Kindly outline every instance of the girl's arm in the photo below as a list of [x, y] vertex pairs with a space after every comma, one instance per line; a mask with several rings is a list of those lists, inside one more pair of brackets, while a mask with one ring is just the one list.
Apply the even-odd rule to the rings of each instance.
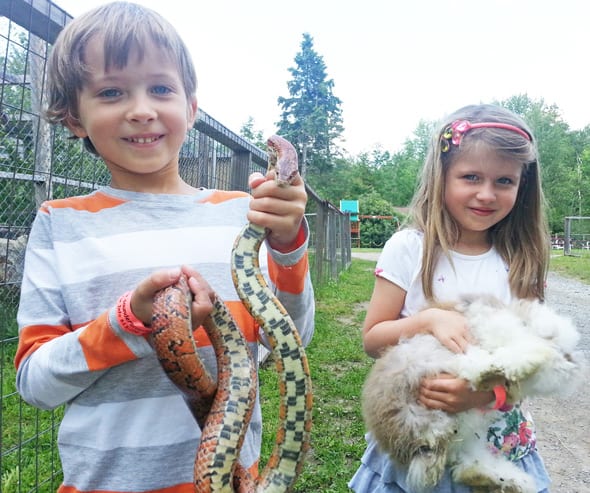
[[[378, 357], [386, 347], [396, 345], [402, 338], [409, 338], [420, 333], [432, 335], [453, 352], [463, 352], [471, 340], [464, 316], [456, 312], [435, 308], [429, 308], [407, 317], [400, 318], [401, 310], [404, 304], [406, 292], [396, 284], [377, 276], [374, 289], [363, 327], [363, 342], [366, 353], [373, 357]], [[426, 407], [454, 413], [485, 406], [494, 401], [495, 397], [493, 391], [473, 391], [467, 381], [448, 374], [441, 374], [432, 378], [424, 379], [420, 389], [418, 401]]]
[[451, 413], [456, 413], [468, 410], [474, 408], [484, 408], [495, 401], [495, 395], [493, 391], [474, 391], [466, 380], [454, 377], [455, 376], [443, 373], [423, 380], [419, 392], [418, 402], [427, 407], [432, 409], [436, 409]]
[[373, 357], [378, 357], [385, 348], [397, 344], [402, 338], [409, 338], [417, 334], [430, 334], [434, 336], [445, 346], [454, 352], [463, 352], [470, 341], [468, 328], [462, 315], [456, 312], [434, 308], [429, 308], [407, 317], [400, 318], [401, 311], [404, 304], [406, 292], [395, 284], [383, 278], [377, 276], [372, 296], [363, 327], [363, 338], [364, 348], [367, 354]]

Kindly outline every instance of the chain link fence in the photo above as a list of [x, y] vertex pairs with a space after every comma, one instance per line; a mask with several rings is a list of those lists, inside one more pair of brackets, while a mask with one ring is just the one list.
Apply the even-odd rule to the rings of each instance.
[[[24, 403], [16, 392], [13, 360], [18, 340], [16, 318], [24, 256], [29, 230], [38, 208], [44, 200], [84, 194], [109, 182], [110, 176], [103, 163], [84, 150], [80, 140], [72, 140], [63, 128], [49, 126], [41, 116], [47, 55], [56, 36], [71, 17], [57, 5], [47, 0], [0, 0], [0, 306], [0, 437], [0, 461], [1, 491], [7, 493], [36, 492], [55, 492], [61, 480], [61, 468], [55, 443], [62, 410], [40, 411]], [[198, 121], [188, 134], [181, 152], [180, 173], [187, 182], [196, 187], [238, 190], [247, 190], [247, 177], [254, 170], [264, 171], [267, 163], [266, 153], [232, 132], [201, 110]], [[351, 257], [350, 246], [349, 217], [308, 188], [309, 199], [307, 216], [311, 232], [309, 255], [312, 278], [316, 285], [327, 283], [350, 265]]]

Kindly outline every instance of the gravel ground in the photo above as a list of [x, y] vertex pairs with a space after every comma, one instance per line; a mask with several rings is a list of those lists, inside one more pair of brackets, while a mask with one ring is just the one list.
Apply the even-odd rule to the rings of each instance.
[[[583, 384], [576, 394], [566, 399], [538, 398], [532, 402], [530, 408], [537, 427], [538, 447], [552, 479], [551, 493], [590, 493], [590, 417], [588, 411], [590, 407], [590, 389]], [[570, 317], [576, 324], [581, 334], [581, 347], [584, 351], [588, 362], [590, 362], [590, 285], [585, 284], [550, 273], [547, 286], [547, 303], [563, 315]], [[376, 261], [379, 254], [371, 253], [354, 253], [353, 257]]]
[[[534, 400], [531, 407], [537, 428], [538, 447], [552, 478], [553, 483], [551, 493], [590, 493], [590, 417], [588, 413], [590, 406], [590, 392], [588, 386], [582, 385], [577, 393], [568, 399], [552, 399], [546, 398]], [[590, 363], [590, 285], [585, 284], [550, 273], [547, 288], [547, 303], [560, 313], [570, 317], [576, 324], [582, 336], [581, 347], [586, 354], [586, 358]]]

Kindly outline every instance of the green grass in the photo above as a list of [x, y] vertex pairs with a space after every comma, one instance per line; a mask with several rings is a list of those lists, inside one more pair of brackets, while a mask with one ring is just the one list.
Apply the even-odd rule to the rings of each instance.
[[[365, 314], [365, 307], [372, 291], [374, 262], [354, 260], [350, 269], [342, 274], [338, 281], [316, 289], [316, 323], [314, 337], [306, 352], [308, 357], [313, 384], [314, 399], [313, 426], [311, 436], [311, 449], [303, 471], [296, 484], [295, 492], [348, 492], [347, 484], [357, 468], [365, 446], [364, 435], [365, 431], [360, 406], [361, 389], [372, 361], [363, 353], [360, 328]], [[276, 413], [278, 406], [276, 373], [273, 364], [269, 362], [260, 372], [261, 391], [264, 427], [262, 465], [270, 453], [275, 440], [277, 421]]]
[[0, 491], [12, 492], [21, 491], [33, 491], [41, 493], [55, 492], [59, 483], [59, 460], [55, 443], [58, 425], [63, 415], [63, 409], [52, 411], [42, 411], [25, 404], [16, 393], [13, 360], [17, 342], [10, 344], [5, 344], [2, 350], [2, 380], [1, 393], [2, 397], [0, 415], [2, 420], [0, 424], [1, 437], [2, 469], [0, 477]]
[[565, 256], [561, 253], [553, 253], [550, 264], [550, 270], [558, 273], [566, 277], [579, 280], [587, 284], [590, 284], [590, 250], [572, 250], [572, 255]]

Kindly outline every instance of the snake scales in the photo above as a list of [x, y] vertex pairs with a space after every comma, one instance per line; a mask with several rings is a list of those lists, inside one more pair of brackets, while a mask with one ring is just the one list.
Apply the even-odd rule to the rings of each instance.
[[[236, 239], [232, 250], [231, 265], [233, 282], [243, 304], [262, 328], [270, 344], [279, 378], [280, 405], [277, 438], [269, 460], [259, 477], [253, 479], [238, 461], [239, 453], [253, 409], [257, 385], [257, 370], [246, 341], [222, 301], [215, 298], [213, 311], [203, 323], [216, 354], [218, 371], [217, 380], [211, 377], [199, 359], [192, 333], [190, 312], [191, 294], [184, 277], [178, 283], [157, 293], [155, 297], [151, 340], [159, 360], [167, 375], [183, 392], [191, 410], [203, 432], [195, 460], [194, 484], [196, 493], [238, 492], [243, 493], [282, 493], [290, 490], [301, 470], [305, 453], [309, 446], [312, 415], [312, 392], [308, 362], [297, 330], [290, 316], [268, 286], [259, 268], [258, 252], [268, 233], [265, 228], [248, 223]], [[279, 186], [288, 186], [297, 172], [297, 156], [294, 148], [287, 140], [275, 135], [268, 139], [269, 153], [269, 169], [275, 169]]]

